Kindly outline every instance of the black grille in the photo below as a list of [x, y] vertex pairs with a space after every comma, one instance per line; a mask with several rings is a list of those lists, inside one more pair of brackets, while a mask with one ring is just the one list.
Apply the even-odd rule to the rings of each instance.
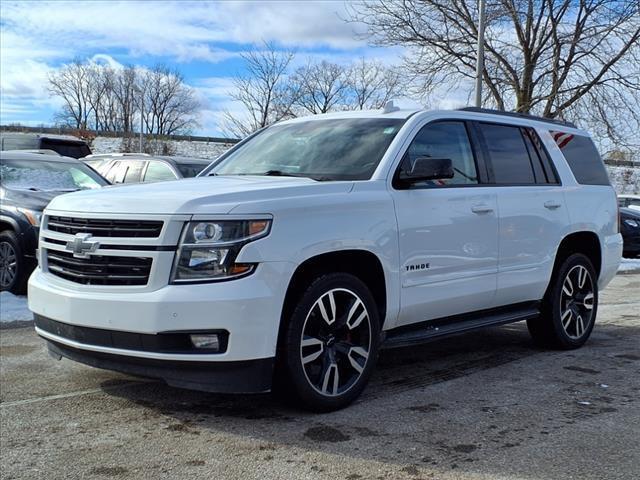
[[49, 273], [73, 282], [88, 285], [147, 285], [152, 263], [152, 258], [137, 257], [92, 255], [88, 258], [75, 258], [71, 253], [54, 250], [46, 250]]
[[74, 235], [77, 233], [91, 233], [93, 236], [106, 237], [158, 238], [163, 225], [163, 221], [127, 220], [92, 219], [57, 216], [49, 216], [47, 223], [47, 230]]

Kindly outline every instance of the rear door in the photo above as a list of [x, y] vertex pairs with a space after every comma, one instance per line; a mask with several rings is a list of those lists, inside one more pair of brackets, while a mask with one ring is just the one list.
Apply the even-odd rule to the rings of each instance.
[[[396, 172], [391, 193], [393, 197], [399, 232], [400, 258], [401, 308], [398, 326], [493, 307], [496, 286], [498, 243], [497, 199], [494, 189], [486, 184], [486, 172], [472, 143], [472, 133], [467, 122], [456, 120], [431, 122], [421, 128], [410, 143]], [[442, 179], [404, 186], [397, 179], [399, 169], [408, 169], [418, 157], [451, 159], [456, 173], [452, 179]]]
[[559, 243], [565, 232], [569, 219], [560, 182], [548, 154], [534, 129], [520, 126], [486, 122], [477, 122], [477, 127], [488, 163], [490, 179], [496, 187], [499, 216], [499, 254], [496, 305], [500, 306], [541, 299], [547, 287]]

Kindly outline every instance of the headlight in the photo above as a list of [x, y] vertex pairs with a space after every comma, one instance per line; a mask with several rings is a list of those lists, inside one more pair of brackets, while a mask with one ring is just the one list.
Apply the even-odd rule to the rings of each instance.
[[265, 219], [253, 220], [194, 221], [187, 223], [184, 229], [171, 276], [171, 283], [179, 283], [226, 280], [246, 275], [252, 272], [256, 265], [251, 264], [237, 264], [235, 261], [242, 247], [250, 242], [268, 235], [271, 225], [271, 220]]
[[636, 228], [640, 225], [639, 224], [636, 220], [630, 219], [626, 219], [625, 218], [624, 223], [634, 228]]
[[35, 210], [23, 208], [17, 208], [18, 211], [24, 215], [32, 226], [39, 227], [42, 219], [43, 212]]

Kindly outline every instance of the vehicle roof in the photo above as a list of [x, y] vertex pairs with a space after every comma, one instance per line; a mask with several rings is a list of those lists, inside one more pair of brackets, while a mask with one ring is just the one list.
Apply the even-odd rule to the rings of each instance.
[[405, 120], [417, 114], [428, 113], [439, 116], [451, 116], [455, 118], [474, 120], [488, 120], [502, 123], [518, 125], [528, 125], [551, 130], [559, 130], [584, 136], [589, 136], [589, 133], [570, 123], [561, 121], [512, 112], [503, 112], [486, 109], [478, 109], [468, 107], [461, 109], [448, 110], [402, 109], [398, 108], [386, 113], [383, 109], [375, 110], [362, 110], [342, 112], [337, 112], [299, 117], [280, 122], [277, 125], [336, 119], [353, 118], [378, 118], [383, 119], [388, 118]]
[[104, 154], [90, 155], [83, 158], [84, 161], [97, 160], [138, 160], [142, 161], [157, 160], [168, 162], [174, 165], [187, 164], [200, 164], [205, 166], [211, 163], [213, 159], [206, 159], [194, 157], [178, 156], [151, 156], [147, 154], [142, 154], [129, 153], [125, 154]]
[[25, 160], [37, 162], [50, 162], [73, 163], [83, 163], [74, 158], [57, 155], [51, 155], [15, 150], [17, 151], [0, 151], [0, 160]]
[[112, 153], [93, 154], [93, 153], [82, 158], [85, 159], [99, 159], [120, 158], [140, 158], [144, 157], [147, 158], [151, 156], [147, 153], [133, 152], [110, 152]]
[[634, 194], [620, 194], [619, 193], [618, 198], [625, 198], [640, 199], [640, 195]]

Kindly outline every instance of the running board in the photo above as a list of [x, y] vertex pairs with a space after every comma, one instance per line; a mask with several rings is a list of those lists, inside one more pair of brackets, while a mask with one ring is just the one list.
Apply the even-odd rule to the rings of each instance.
[[381, 347], [387, 349], [396, 348], [425, 343], [437, 339], [487, 327], [503, 325], [535, 318], [540, 315], [539, 302], [535, 302], [513, 307], [490, 310], [433, 320], [417, 324], [400, 327], [385, 332]]

